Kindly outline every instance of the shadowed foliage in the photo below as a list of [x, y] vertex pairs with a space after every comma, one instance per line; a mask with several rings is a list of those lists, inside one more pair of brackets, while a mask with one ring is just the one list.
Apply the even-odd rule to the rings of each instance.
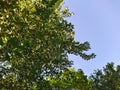
[[91, 78], [93, 82], [93, 86], [95, 89], [96, 90], [120, 90], [120, 65], [117, 65], [115, 68], [114, 63], [109, 63], [102, 69], [104, 70], [97, 70], [94, 72], [95, 73], [91, 75]]

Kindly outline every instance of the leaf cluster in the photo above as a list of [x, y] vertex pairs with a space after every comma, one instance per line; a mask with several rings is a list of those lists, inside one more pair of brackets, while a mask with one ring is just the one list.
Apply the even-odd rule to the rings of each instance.
[[46, 76], [54, 76], [66, 69], [72, 65], [72, 60], [71, 62], [68, 58], [68, 54], [72, 54], [79, 55], [84, 59], [88, 60], [95, 57], [95, 55], [93, 54], [88, 55], [84, 52], [90, 49], [90, 46], [88, 42], [82, 43], [76, 42], [74, 39], [74, 30], [73, 32], [74, 26], [70, 23], [68, 22], [63, 18], [71, 16], [71, 12], [70, 14], [68, 8], [66, 8], [62, 10], [63, 0], [0, 0], [0, 61], [2, 63], [0, 66], [1, 83], [0, 81], [1, 86], [5, 88], [6, 89], [11, 88], [11, 90], [15, 90], [13, 88], [17, 89], [18, 90], [24, 89], [26, 90], [30, 88], [36, 87], [36, 88], [40, 87], [45, 80]]

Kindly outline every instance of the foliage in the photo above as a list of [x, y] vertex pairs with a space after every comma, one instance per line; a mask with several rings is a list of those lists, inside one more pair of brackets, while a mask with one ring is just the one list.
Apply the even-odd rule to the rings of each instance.
[[72, 68], [70, 68], [70, 69], [63, 72], [62, 74], [55, 77], [48, 77], [48, 79], [50, 82], [53, 88], [55, 88], [55, 90], [74, 90], [72, 89], [77, 90], [94, 90], [92, 88], [92, 84], [90, 80], [87, 79], [87, 75], [86, 77], [81, 69], [80, 69], [76, 71]]
[[95, 90], [120, 90], [120, 65], [117, 65], [117, 67], [114, 67], [114, 63], [109, 63], [102, 69], [104, 70], [96, 70], [92, 76], [91, 74], [91, 78], [93, 82], [93, 87], [97, 89]]
[[74, 30], [73, 32], [74, 27], [73, 25], [65, 20], [64, 21], [64, 17], [68, 17], [72, 14], [68, 12], [68, 8], [62, 9], [61, 9], [63, 4], [63, 0], [0, 0], [0, 63], [1, 61], [0, 70], [0, 84], [1, 88], [5, 89], [16, 90], [25, 90], [33, 88], [37, 88], [38, 89], [43, 87], [45, 86], [40, 86], [44, 84], [44, 85], [48, 86], [48, 82], [45, 79], [46, 76], [50, 76], [50, 75], [54, 76], [59, 73], [66, 69], [72, 65], [72, 61], [68, 60], [68, 54], [72, 54], [79, 55], [84, 59], [88, 60], [95, 57], [93, 53], [89, 55], [85, 54], [85, 50], [86, 51], [91, 48], [90, 47], [88, 42], [80, 43], [74, 40]]

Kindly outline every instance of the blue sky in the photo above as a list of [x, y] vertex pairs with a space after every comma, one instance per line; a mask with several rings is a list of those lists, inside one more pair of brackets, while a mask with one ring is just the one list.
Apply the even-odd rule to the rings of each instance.
[[90, 75], [94, 70], [98, 69], [102, 69], [102, 67], [106, 65], [109, 62], [114, 62], [116, 66], [117, 65], [120, 64], [120, 0], [65, 0], [65, 6], [68, 6], [70, 11], [75, 13], [75, 15], [67, 19], [69, 21], [73, 23], [75, 28], [75, 40], [79, 41], [80, 42], [89, 41], [89, 42], [91, 45], [91, 50], [88, 52], [93, 52], [97, 55], [96, 58], [93, 59], [89, 61], [85, 61], [83, 60], [78, 56], [71, 55], [68, 57], [74, 61], [74, 66], [76, 69], [81, 68], [86, 73], [84, 74]]

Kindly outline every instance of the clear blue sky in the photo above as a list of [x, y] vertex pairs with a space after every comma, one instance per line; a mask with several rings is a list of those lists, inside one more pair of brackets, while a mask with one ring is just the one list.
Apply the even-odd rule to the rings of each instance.
[[70, 11], [75, 13], [75, 15], [67, 19], [74, 24], [75, 30], [75, 40], [79, 41], [80, 42], [89, 41], [90, 45], [91, 43], [91, 48], [90, 52], [94, 52], [97, 56], [93, 59], [89, 61], [85, 61], [80, 58], [81, 57], [71, 55], [68, 57], [74, 61], [74, 66], [76, 69], [81, 68], [86, 73], [84, 74], [90, 75], [94, 70], [99, 69], [100, 69], [108, 63], [106, 62], [113, 62], [117, 65], [120, 64], [120, 0], [65, 0], [65, 6], [68, 6]]

